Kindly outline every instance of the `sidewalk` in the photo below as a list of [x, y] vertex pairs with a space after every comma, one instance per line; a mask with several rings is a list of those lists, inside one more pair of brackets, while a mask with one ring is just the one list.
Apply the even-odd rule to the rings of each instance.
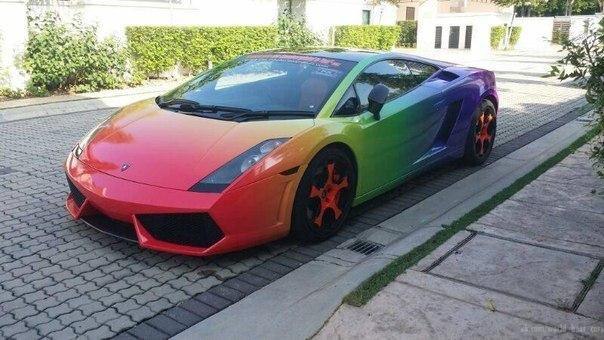
[[341, 306], [317, 335], [315, 339], [350, 338], [393, 339], [398, 338], [542, 338], [549, 337], [574, 338], [580, 337], [604, 338], [604, 279], [601, 273], [604, 254], [604, 181], [595, 175], [588, 159], [588, 147], [584, 146], [463, 231], [459, 233], [414, 267], [398, 277], [363, 307]]
[[185, 81], [182, 79], [178, 80], [168, 80], [132, 88], [110, 90], [106, 90], [90, 93], [85, 93], [70, 95], [59, 95], [47, 97], [37, 97], [20, 99], [0, 102], [0, 123], [40, 117], [98, 110], [115, 108], [123, 106], [139, 100], [150, 98], [166, 92]]

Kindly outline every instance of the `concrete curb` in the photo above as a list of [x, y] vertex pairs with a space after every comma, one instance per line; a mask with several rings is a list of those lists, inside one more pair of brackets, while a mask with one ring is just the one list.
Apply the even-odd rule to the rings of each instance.
[[301, 339], [312, 337], [339, 306], [343, 297], [376, 272], [398, 257], [424, 242], [441, 229], [441, 225], [451, 223], [502, 190], [552, 156], [569, 145], [579, 136], [588, 130], [585, 123], [577, 119], [500, 159], [375, 227], [364, 232], [355, 238], [384, 244], [385, 248], [369, 256], [361, 256], [345, 247], [355, 239], [350, 240], [252, 294], [235, 304], [176, 335], [172, 339], [196, 339], [200, 338], [241, 339], [251, 338], [280, 339], [286, 334], [288, 338]]
[[31, 98], [0, 102], [0, 123], [49, 116], [82, 112], [120, 107], [141, 100], [156, 96], [176, 86], [178, 82], [171, 81], [159, 85], [147, 86], [116, 90], [109, 90], [92, 93], [88, 93], [75, 95], [64, 95], [39, 98]]

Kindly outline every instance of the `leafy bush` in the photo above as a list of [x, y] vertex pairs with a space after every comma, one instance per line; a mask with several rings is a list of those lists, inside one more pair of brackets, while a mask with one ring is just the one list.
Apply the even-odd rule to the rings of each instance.
[[492, 28], [491, 26], [490, 39], [490, 44], [491, 48], [496, 49], [498, 49], [505, 37], [506, 31], [506, 30], [505, 26], [493, 26]]
[[569, 35], [568, 37], [569, 32], [565, 30], [563, 30], [559, 28], [555, 28], [552, 33], [552, 43], [562, 45], [566, 42], [568, 41]]
[[346, 26], [336, 26], [335, 31], [335, 45], [337, 46], [363, 48], [369, 49], [386, 50], [391, 49], [398, 42], [401, 32], [401, 26], [361, 25], [348, 25]]
[[596, 116], [595, 125], [599, 129], [599, 133], [593, 145], [592, 154], [592, 158], [595, 160], [599, 175], [604, 177], [604, 19], [601, 19], [597, 28], [589, 28], [587, 32], [583, 38], [576, 41], [570, 40], [563, 41], [563, 50], [567, 52], [566, 56], [557, 62], [560, 65], [553, 65], [550, 73], [562, 80], [570, 78], [581, 82], [586, 89], [586, 100], [593, 105]]
[[114, 39], [97, 40], [95, 27], [85, 25], [77, 18], [68, 23], [62, 22], [56, 13], [49, 12], [39, 17], [30, 18], [29, 37], [23, 57], [23, 67], [29, 74], [28, 92], [35, 95], [43, 95], [56, 91], [70, 91], [81, 92], [120, 87], [124, 82], [124, 78], [126, 71], [126, 55]]
[[126, 32], [128, 48], [132, 57], [137, 75], [147, 78], [156, 77], [161, 73], [179, 64], [192, 73], [205, 69], [209, 63], [221, 63], [238, 55], [264, 49], [275, 48], [277, 39], [277, 28], [273, 26], [262, 26], [198, 27], [135, 26], [137, 27], [127, 27]]
[[[492, 49], [498, 49], [503, 44], [508, 28], [507, 26], [492, 26], [490, 34], [490, 45]], [[509, 40], [509, 46], [513, 48], [515, 46], [519, 39], [522, 31], [522, 27], [515, 26], [511, 28]]]
[[398, 46], [405, 47], [415, 47], [417, 42], [417, 21], [402, 21], [397, 24], [401, 27], [401, 31], [398, 42]]
[[314, 33], [307, 28], [303, 19], [297, 19], [290, 13], [287, 11], [281, 15], [277, 21], [278, 37], [277, 45], [280, 47], [289, 48], [295, 48], [315, 45], [319, 43], [319, 40]]
[[514, 47], [517, 43], [520, 37], [520, 35], [522, 31], [522, 27], [515, 26], [511, 28], [510, 39], [509, 43], [511, 47]]

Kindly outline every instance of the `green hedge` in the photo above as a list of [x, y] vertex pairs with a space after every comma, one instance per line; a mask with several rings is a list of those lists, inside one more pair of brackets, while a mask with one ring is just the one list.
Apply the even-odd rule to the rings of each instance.
[[491, 48], [496, 49], [498, 49], [505, 37], [506, 31], [505, 27], [503, 26], [493, 26], [492, 28], [491, 26], [490, 39], [490, 44]]
[[[492, 26], [490, 34], [490, 44], [493, 49], [498, 49], [502, 45], [505, 38], [507, 26]], [[515, 46], [519, 39], [522, 31], [522, 27], [516, 27], [516, 26], [511, 29], [509, 45], [513, 48]]]
[[522, 27], [516, 27], [518, 26], [512, 27], [512, 28], [510, 36], [510, 46], [513, 47], [516, 45], [520, 37], [520, 35], [522, 31]]
[[405, 47], [416, 47], [417, 37], [417, 21], [401, 21], [397, 24], [401, 27], [401, 31], [398, 42], [398, 46]]
[[397, 25], [395, 26], [367, 25], [349, 25], [345, 26], [336, 26], [335, 31], [335, 45], [337, 46], [363, 48], [368, 49], [388, 50], [395, 46], [401, 34], [401, 27]]
[[193, 73], [205, 69], [210, 61], [215, 64], [223, 62], [241, 54], [277, 47], [277, 27], [271, 26], [191, 27], [141, 26], [134, 27], [127, 27], [126, 33], [128, 48], [133, 59], [137, 75], [147, 78], [156, 76], [178, 64]]

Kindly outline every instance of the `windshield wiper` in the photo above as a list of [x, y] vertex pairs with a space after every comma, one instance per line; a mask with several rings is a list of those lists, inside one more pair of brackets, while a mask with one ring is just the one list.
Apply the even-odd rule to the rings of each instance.
[[289, 110], [259, 110], [255, 111], [249, 110], [251, 111], [241, 113], [237, 115], [222, 116], [227, 119], [242, 121], [254, 119], [268, 119], [272, 116], [280, 116], [303, 117], [315, 117], [315, 113], [311, 111]]
[[161, 108], [173, 108], [181, 111], [194, 112], [214, 112], [212, 113], [222, 112], [245, 113], [252, 112], [252, 110], [236, 107], [216, 105], [204, 105], [192, 100], [179, 98], [170, 100], [164, 102], [159, 99], [157, 104]]

